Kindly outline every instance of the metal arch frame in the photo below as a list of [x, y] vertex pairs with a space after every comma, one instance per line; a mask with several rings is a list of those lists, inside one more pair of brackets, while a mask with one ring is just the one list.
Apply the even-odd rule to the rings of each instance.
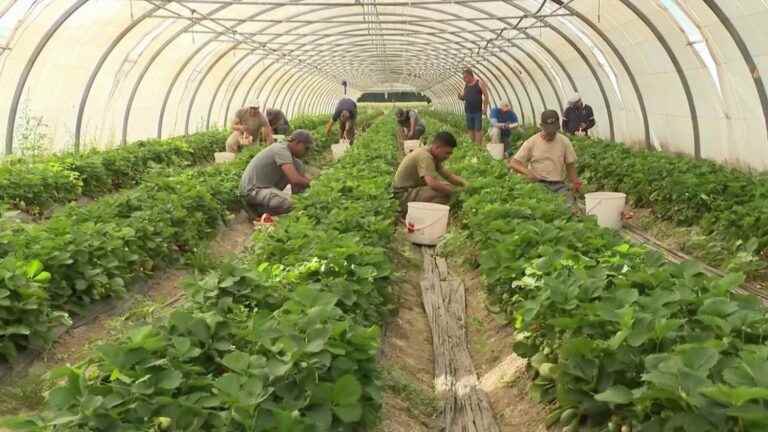
[[[505, 54], [521, 67], [531, 80], [541, 100], [543, 109], [546, 109], [547, 104], [540, 87], [533, 74], [531, 74], [529, 70], [514, 54], [494, 41], [493, 44], [499, 48]], [[503, 57], [499, 55], [495, 55], [494, 58], [502, 62], [518, 79], [521, 83], [531, 106], [532, 114], [532, 118], [535, 119], [537, 114], [533, 106], [532, 99], [528, 93], [526, 85], [515, 69], [510, 66]], [[464, 5], [461, 5], [465, 7], [482, 13], [486, 16], [490, 16], [487, 12]], [[475, 25], [492, 32], [485, 24], [480, 23]], [[458, 18], [458, 14], [443, 12], [446, 15]], [[551, 82], [551, 80], [547, 79], [552, 87], [553, 92], [557, 93], [557, 90]], [[426, 10], [434, 10], [434, 9], [426, 6]], [[525, 52], [526, 51], [518, 46], [518, 48]], [[501, 23], [507, 21], [500, 19]], [[524, 114], [522, 109], [520, 114]], [[526, 30], [519, 30], [522, 32]]]
[[[561, 113], [564, 109], [560, 93], [551, 78], [550, 75], [535, 56], [527, 51], [522, 49], [518, 44], [514, 43], [513, 42], [512, 47], [518, 49], [529, 58], [530, 61], [534, 63], [545, 78], [548, 82], [553, 91], [555, 97]], [[526, 72], [530, 75], [533, 75], [529, 72]]]
[[[542, 100], [542, 105], [546, 107], [546, 103], [540, 89], [537, 81], [527, 68], [510, 52], [501, 46], [500, 52], [502, 52], [513, 59], [528, 75], [536, 88]], [[512, 67], [507, 63], [505, 58], [499, 55], [494, 56], [494, 58], [502, 62], [518, 79], [524, 89], [527, 87], [522, 79]], [[457, 44], [468, 43], [477, 45], [478, 41], [457, 41], [431, 34], [424, 34], [449, 43], [455, 43]], [[440, 28], [425, 24], [417, 23], [419, 24], [410, 24], [418, 27], [441, 30]], [[381, 14], [385, 16], [391, 15], [396, 16], [409, 16], [418, 18], [422, 17], [420, 15], [404, 14]], [[459, 19], [459, 15], [442, 11], [436, 11], [442, 14], [454, 17]], [[532, 114], [535, 118], [536, 114], [529, 94], [527, 96], [531, 106]], [[498, 66], [497, 69], [506, 80], [510, 81], [510, 79]], [[476, 24], [477, 26], [482, 27], [484, 31], [492, 32], [494, 30], [488, 29], [486, 25]], [[524, 114], [520, 100], [512, 86], [521, 109], [521, 114]], [[413, 9], [424, 9], [432, 12], [436, 12], [430, 8], [418, 7], [413, 7]], [[460, 28], [458, 26], [444, 23], [440, 23], [453, 28]], [[507, 98], [509, 100], [509, 95], [505, 88], [503, 88]], [[557, 93], [556, 88], [552, 85], [554, 93]], [[338, 47], [335, 51], [341, 51]], [[339, 16], [343, 18], [347, 16]], [[517, 47], [524, 51], [524, 49]]]
[[[215, 102], [228, 77], [238, 68], [240, 64], [250, 57], [250, 55], [245, 55], [231, 65], [214, 91], [213, 97], [211, 99], [211, 103], [209, 106], [208, 114], [207, 115], [206, 128], [210, 127], [212, 113]], [[258, 59], [257, 62], [260, 62], [264, 57]]]
[[[80, 7], [88, 1], [86, 0], [81, 0], [80, 2], [76, 4], [70, 9], [69, 13], [64, 15], [60, 17], [58, 21], [62, 23], [67, 20], [69, 16]], [[219, 12], [222, 9], [229, 5], [225, 5], [224, 7], [220, 8], [216, 8], [212, 11], [208, 13], [208, 15]], [[135, 97], [135, 91], [132, 92], [131, 100], [128, 105], [132, 105], [132, 102]], [[126, 111], [126, 119], [128, 118], [130, 111], [130, 106]], [[127, 131], [125, 126], [123, 131], [124, 137], [123, 142], [125, 142], [125, 135]], [[51, 33], [51, 37], [53, 32], [55, 32], [54, 28], [50, 29], [49, 28], [49, 33]], [[23, 87], [24, 86], [20, 83], [19, 82], [19, 87]], [[169, 45], [172, 40], [166, 43]], [[492, 19], [496, 19], [496, 17], [491, 17]], [[60, 23], [56, 28], [60, 27]], [[40, 44], [39, 43], [38, 48], [40, 48]], [[187, 26], [188, 29], [191, 26]], [[127, 119], [126, 121], [123, 123], [127, 123]], [[149, 63], [151, 64], [154, 60]], [[16, 106], [18, 105], [16, 102]], [[12, 136], [12, 134], [9, 135]], [[12, 125], [11, 128], [13, 127]]]
[[75, 128], [75, 140], [74, 144], [75, 152], [79, 152], [82, 133], [82, 126], [85, 110], [94, 84], [103, 66], [116, 48], [122, 41], [126, 37], [140, 24], [159, 9], [158, 7], [153, 7], [127, 25], [113, 40], [107, 48], [102, 54], [91, 73], [83, 92], [77, 114]]
[[281, 108], [285, 113], [290, 108], [286, 106], [287, 97], [289, 93], [288, 89], [290, 89], [289, 85], [294, 85], [301, 81], [302, 77], [302, 72], [298, 70], [294, 70], [292, 74], [284, 79], [281, 85], [277, 90], [275, 94], [274, 103], [270, 104], [270, 100], [268, 96], [266, 103], [268, 107], [273, 105]]
[[[323, 80], [318, 76], [313, 76], [302, 82], [294, 89], [293, 93], [290, 97], [291, 102], [289, 102], [290, 105], [296, 107], [301, 106], [305, 109], [306, 104], [300, 105], [298, 104], [298, 100], [301, 94], [306, 91], [304, 88], [308, 88], [312, 85]], [[302, 89], [300, 93], [300, 88]]]
[[[125, 108], [123, 119], [121, 144], [126, 144], [127, 140], [127, 130], [133, 105], [137, 92], [150, 68], [159, 57], [165, 50], [169, 46], [176, 41], [179, 36], [183, 34], [188, 30], [196, 25], [195, 21], [184, 26], [168, 39], [154, 52], [145, 65], [133, 86]], [[224, 5], [206, 12], [206, 16], [210, 16], [226, 9], [230, 5]]]
[[[494, 91], [499, 93], [500, 95], [501, 93], [501, 92], [494, 88]], [[505, 74], [501, 74], [505, 76], [505, 78], [509, 79]], [[504, 91], [505, 94], [508, 94], [506, 93], [508, 92]], [[352, 24], [357, 24], [355, 23], [349, 23]], [[355, 31], [357, 30], [352, 30]]]
[[[512, 68], [504, 61], [503, 57], [496, 57], [498, 58], [503, 62], [504, 62], [507, 67], [514, 72], [521, 84], [524, 84], [524, 83], [521, 78], [517, 75], [513, 68]], [[510, 78], [494, 65], [501, 74], [508, 80]], [[439, 37], [441, 39], [448, 42], [458, 42], [460, 41], [455, 41], [449, 40], [443, 37]], [[507, 98], [509, 98], [509, 95], [504, 87], [502, 87], [503, 92], [505, 94], [507, 95]], [[494, 92], [499, 94], [503, 93], [501, 91], [498, 91], [498, 89], [494, 88]], [[437, 28], [435, 27], [428, 26], [424, 25], [419, 25], [429, 28]], [[340, 32], [338, 37], [342, 37], [344, 32]], [[472, 41], [467, 41], [464, 43], [475, 43]], [[535, 78], [531, 77], [531, 81], [535, 82]], [[496, 81], [500, 81], [502, 80], [498, 80], [498, 77], [496, 77]], [[512, 88], [514, 92], [514, 87], [512, 87]], [[517, 98], [519, 102], [519, 97], [517, 97]], [[357, 24], [355, 23], [349, 23], [352, 24]], [[336, 51], [340, 50], [341, 49], [337, 49]], [[355, 31], [357, 30], [353, 30], [351, 31]], [[525, 87], [524, 85], [522, 86]]]
[[57, 19], [38, 42], [29, 58], [28, 58], [16, 86], [9, 111], [8, 119], [6, 127], [6, 135], [5, 154], [11, 154], [13, 150], [14, 135], [16, 116], [18, 112], [18, 108], [24, 88], [34, 66], [38, 58], [49, 42], [67, 20], [84, 5], [90, 0], [78, 0], [61, 15]]
[[[89, 0], [81, 0], [72, 6], [66, 13], [59, 17], [56, 24], [49, 30], [36, 48], [37, 53], [27, 62], [27, 68], [31, 70], [37, 57], [49, 40], [62, 24], [76, 11]], [[127, 130], [127, 124], [129, 120], [132, 105], [138, 87], [146, 72], [162, 50], [176, 39], [176, 36], [165, 43], [161, 49], [157, 52], [146, 66], [140, 78], [131, 93], [124, 118], [123, 137], [123, 144], [126, 140]], [[17, 88], [17, 92], [15, 99], [21, 98], [19, 94], [24, 85], [29, 74], [27, 71], [25, 79], [19, 81]], [[218, 12], [229, 6], [228, 4], [205, 13], [209, 16]], [[12, 151], [12, 131], [7, 138], [7, 142], [8, 152]], [[9, 130], [13, 130], [13, 121], [9, 121]], [[10, 113], [12, 118], [15, 120], [15, 113]], [[194, 25], [194, 23], [186, 26], [187, 29]], [[18, 105], [18, 100], [14, 104], [15, 109]]]
[[[216, 42], [217, 38], [229, 32], [221, 31], [214, 35], [192, 52], [178, 69], [167, 89], [160, 112], [158, 120], [157, 133], [158, 138], [162, 138], [162, 127], [168, 102], [178, 80], [186, 68], [192, 61], [195, 57], [212, 43]], [[185, 133], [188, 133], [189, 127], [189, 119], [191, 114], [192, 106], [201, 87], [206, 78], [217, 64], [228, 54], [239, 46], [249, 41], [239, 41], [223, 51], [217, 59], [213, 61], [201, 79], [199, 80], [192, 97], [192, 104], [188, 107], [185, 125]], [[282, 6], [274, 6], [256, 12], [244, 19], [248, 20], [262, 14], [278, 10]], [[233, 29], [243, 25], [248, 21], [243, 21], [245, 22], [234, 25]], [[291, 17], [300, 15], [299, 13], [289, 16]], [[303, 4], [300, 6], [310, 6], [310, 4]]]
[[567, 5], [564, 8], [575, 17], [590, 27], [604, 42], [610, 49], [615, 57], [618, 59], [633, 88], [643, 121], [644, 132], [646, 148], [652, 151], [653, 145], [651, 141], [650, 122], [644, 97], [639, 84], [629, 64], [621, 52], [610, 37], [597, 26], [592, 20], [588, 18], [571, 6]]
[[[595, 81], [602, 96], [606, 111], [607, 116], [609, 123], [610, 137], [611, 141], [615, 140], [615, 122], [610, 102], [602, 79], [597, 72], [592, 63], [583, 51], [580, 46], [563, 31], [545, 20], [538, 19], [534, 16], [532, 17], [550, 29], [558, 35], [572, 47], [585, 64], [590, 71]], [[526, 8], [519, 5], [508, 0], [502, 0], [504, 3], [525, 13], [532, 12]], [[469, 7], [470, 9], [475, 10], [478, 8]], [[528, 34], [528, 32], [523, 30], [524, 33]]]
[[759, 72], [759, 68], [752, 55], [746, 42], [743, 38], [733, 22], [725, 13], [716, 1], [712, 0], [703, 0], [704, 4], [710, 9], [726, 30], [739, 50], [753, 80], [762, 107], [766, 133], [768, 133], [768, 96], [762, 76]]
[[664, 36], [648, 17], [635, 5], [628, 0], [621, 0], [621, 2], [641, 20], [649, 29], [666, 52], [677, 73], [684, 91], [688, 103], [694, 137], [694, 157], [698, 159], [701, 158], [701, 144], [700, 129], [695, 101], [686, 75], [675, 53]]
[[[261, 91], [255, 92], [258, 93], [251, 96], [254, 91], [258, 82], [261, 81], [265, 83], [269, 81], [274, 75], [278, 71], [282, 70], [282, 65], [279, 59], [275, 59], [265, 67], [256, 78], [249, 87], [243, 99], [243, 103], [239, 106], [245, 106], [250, 105], [248, 102], [249, 100], [256, 99], [261, 103], [261, 98], [257, 95], [261, 93]], [[274, 71], [271, 73], [267, 72], [273, 68], [274, 66]]]
[[[7, 152], [10, 152], [12, 149], [13, 134], [11, 131], [6, 137], [6, 144]], [[10, 125], [8, 129], [10, 132], [14, 127], [13, 123], [15, 122], [15, 113], [9, 116], [10, 119], [9, 124]], [[764, 114], [766, 118], [766, 122], [768, 123], [768, 115], [764, 112], [767, 110], [766, 105], [768, 105], [765, 101], [763, 97], [761, 97], [761, 102], [763, 102]], [[24, 84], [21, 83], [21, 79], [17, 86], [17, 95], [21, 91], [23, 91]], [[86, 0], [79, 2], [79, 7], [78, 4], [73, 5], [74, 11], [88, 1]], [[55, 33], [54, 27], [57, 27], [55, 24], [49, 31], [50, 36], [48, 38], [52, 37], [53, 33]], [[765, 92], [763, 87], [758, 87], [758, 94], [764, 94]], [[62, 21], [66, 21], [67, 18], [62, 19], [66, 13], [61, 16], [57, 22]], [[28, 60], [27, 66], [30, 66], [30, 62], [33, 66], [34, 62], [31, 57], [29, 62]], [[45, 45], [41, 39], [41, 43], [38, 44], [38, 48], [40, 48], [42, 43], [43, 49]], [[18, 106], [18, 102], [14, 103], [16, 110]], [[40, 52], [37, 52], [36, 56], [39, 56]], [[26, 74], [28, 79], [29, 72], [28, 71]], [[734, 34], [738, 35], [738, 31]], [[739, 35], [739, 39], [743, 41]], [[744, 44], [744, 48], [746, 48], [746, 44]], [[72, 11], [72, 6], [69, 10]], [[42, 51], [42, 49], [38, 50], [35, 51]], [[743, 56], [746, 53], [742, 52]], [[708, 1], [707, 4], [712, 3]], [[70, 15], [75, 12], [71, 12]], [[587, 22], [591, 22], [588, 19]], [[59, 23], [58, 27], [61, 27]], [[732, 37], [735, 35], [732, 33]], [[755, 85], [758, 85], [757, 81]], [[21, 88], [23, 90], [18, 90]], [[26, 81], [26, 78], [23, 80]], [[737, 45], [739, 45], [738, 43], [737, 41]], [[16, 95], [14, 98], [16, 99]], [[625, 3], [626, 5], [626, 0]]]
[[[503, 49], [503, 51], [508, 55], [524, 69], [531, 79], [538, 91], [539, 95], [542, 100], [542, 105], [546, 107], [546, 103], [543, 95], [537, 81], [527, 68], [513, 55], [507, 50]], [[233, 44], [233, 46], [223, 52], [219, 59], [213, 62], [209, 69], [204, 76], [205, 77], [209, 74], [211, 69], [228, 53], [236, 47], [240, 45], [242, 42], [241, 43]], [[187, 119], [185, 129], [188, 133], [188, 127], [189, 119], [191, 115], [192, 106], [196, 98], [193, 96], [190, 106], [188, 109]], [[557, 90], [554, 85], [549, 78], [547, 73], [545, 72], [548, 81], [553, 88], [553, 92], [557, 95]], [[195, 94], [195, 96], [203, 84], [204, 78], [199, 81]], [[304, 12], [297, 14], [291, 16], [305, 15], [307, 13], [312, 13], [318, 11], [316, 8], [315, 10], [308, 12]], [[436, 11], [441, 13], [458, 18], [460, 17], [455, 14], [438, 11]], [[334, 16], [334, 18], [344, 17], [349, 16], [357, 16], [357, 14], [348, 14], [346, 15]], [[359, 23], [351, 22], [349, 23], [340, 23], [339, 27], [340, 26], [352, 24], [353, 25], [359, 25]], [[448, 42], [455, 43], [459, 41], [449, 40], [446, 38], [439, 38]], [[506, 62], [502, 60], [508, 68], [514, 72], [514, 69], [509, 66]], [[484, 12], [483, 13], [491, 19], [498, 19], [495, 17], [493, 17]], [[210, 40], [203, 45], [206, 46], [213, 41], [215, 37]], [[506, 90], [506, 89], [502, 87], [502, 89], [509, 99], [509, 95]], [[391, 14], [387, 13], [386, 15], [400, 16], [403, 14]], [[196, 52], [191, 55], [193, 56], [195, 55], [204, 48], [202, 47]], [[506, 78], [509, 79], [506, 74], [502, 73], [499, 68], [499, 72]], [[338, 6], [338, 8], [348, 8], [347, 4], [342, 6]], [[440, 30], [439, 28], [428, 26], [424, 27]], [[418, 9], [423, 9], [435, 11], [429, 8], [423, 8], [419, 7]], [[449, 25], [449, 27], [457, 28], [457, 25]], [[189, 60], [182, 66], [182, 69], [188, 64]], [[298, 34], [295, 40], [303, 36]], [[518, 79], [523, 83], [522, 79], [518, 75]], [[532, 108], [533, 115], [535, 116], [535, 110]], [[560, 101], [558, 96], [558, 103], [562, 106]], [[470, 43], [476, 43], [473, 41], [466, 41]], [[421, 18], [420, 16], [414, 15], [414, 17]], [[487, 26], [481, 25], [481, 27], [487, 28]], [[171, 90], [170, 88], [167, 94], [168, 96]], [[519, 47], [518, 48], [525, 52], [526, 51]], [[498, 91], [497, 89], [494, 89], [494, 93]], [[272, 40], [276, 39], [276, 37], [273, 37]], [[307, 6], [311, 6], [311, 4], [307, 4]], [[333, 29], [337, 26], [332, 26]], [[174, 82], [172, 86], [176, 83]], [[527, 86], [523, 86], [524, 88]]]

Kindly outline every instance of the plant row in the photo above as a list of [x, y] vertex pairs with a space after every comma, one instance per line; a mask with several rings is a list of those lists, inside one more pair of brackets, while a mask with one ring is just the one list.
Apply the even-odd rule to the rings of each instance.
[[0, 207], [5, 206], [38, 216], [55, 205], [73, 201], [82, 196], [94, 198], [122, 189], [134, 187], [154, 167], [170, 167], [191, 166], [213, 161], [214, 152], [221, 150], [226, 137], [226, 131], [209, 131], [188, 136], [161, 140], [144, 140], [108, 151], [93, 151], [77, 154], [71, 153], [41, 158], [9, 158], [0, 165]]
[[380, 121], [358, 140], [346, 156], [316, 179], [308, 191], [298, 197], [294, 212], [279, 219], [276, 226], [256, 233], [253, 248], [240, 258], [187, 282], [188, 303], [170, 314], [167, 320], [138, 328], [116, 342], [99, 346], [92, 358], [75, 367], [66, 367], [51, 374], [62, 383], [48, 394], [49, 410], [38, 417], [12, 420], [8, 424], [25, 430], [109, 430], [132, 431], [160, 430], [195, 431], [346, 431], [369, 430], [375, 422], [381, 399], [376, 369], [380, 332], [378, 326], [390, 305], [388, 287], [393, 268], [388, 253], [395, 205], [389, 193], [395, 155], [391, 122]]
[[579, 166], [585, 180], [594, 187], [625, 192], [636, 207], [651, 208], [657, 216], [684, 226], [699, 225], [706, 234], [714, 234], [731, 241], [748, 242], [755, 237], [760, 252], [768, 247], [768, 207], [764, 204], [768, 194], [768, 178], [726, 167], [713, 161], [693, 159], [689, 157], [661, 152], [638, 151], [630, 149], [622, 144], [597, 140], [586, 140], [575, 137], [574, 142], [579, 158]]
[[87, 206], [68, 205], [43, 224], [7, 223], [0, 227], [0, 325], [0, 358], [13, 359], [19, 349], [41, 348], [51, 341], [52, 331], [55, 326], [68, 323], [68, 314], [82, 312], [87, 305], [104, 298], [122, 295], [128, 285], [178, 259], [180, 253], [192, 250], [201, 241], [209, 237], [222, 222], [228, 210], [240, 206], [238, 190], [240, 176], [253, 150], [246, 152], [234, 163], [203, 168], [168, 170], [148, 178], [137, 188], [107, 196]]
[[670, 264], [659, 254], [626, 242], [615, 233], [601, 228], [592, 219], [573, 215], [560, 196], [508, 173], [501, 162], [492, 161], [484, 150], [465, 142], [450, 161], [453, 169], [467, 178], [473, 186], [460, 198], [460, 217], [470, 241], [480, 250], [476, 263], [484, 277], [489, 300], [516, 328], [518, 339], [513, 348], [537, 371], [532, 393], [538, 400], [559, 402], [549, 421], [562, 423], [566, 430], [645, 431], [764, 431], [768, 426], [768, 315], [758, 298], [732, 293], [743, 280], [742, 274], [731, 274], [721, 279], [709, 277], [692, 263]]

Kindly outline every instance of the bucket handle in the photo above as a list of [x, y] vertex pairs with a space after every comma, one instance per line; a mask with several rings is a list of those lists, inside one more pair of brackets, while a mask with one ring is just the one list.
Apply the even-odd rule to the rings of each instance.
[[597, 207], [601, 204], [603, 200], [601, 199], [597, 199], [595, 204], [590, 208], [586, 210], [586, 213], [589, 214]]
[[411, 233], [425, 229], [430, 227], [441, 221], [443, 219], [442, 217], [436, 219], [430, 223], [417, 227], [413, 224], [407, 221], [406, 222], [406, 227], [408, 232]]

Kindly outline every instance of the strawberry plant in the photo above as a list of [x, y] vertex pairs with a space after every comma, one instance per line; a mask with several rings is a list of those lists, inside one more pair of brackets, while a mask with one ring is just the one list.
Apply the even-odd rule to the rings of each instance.
[[39, 215], [55, 205], [73, 201], [82, 195], [93, 198], [122, 189], [136, 186], [144, 175], [153, 167], [175, 167], [196, 165], [212, 161], [214, 152], [221, 148], [226, 137], [224, 131], [212, 131], [179, 138], [143, 141], [106, 151], [93, 151], [80, 154], [68, 154], [38, 158], [11, 159], [0, 165], [0, 202], [34, 215]]
[[[380, 336], [378, 326], [388, 307], [387, 283], [392, 271], [387, 249], [393, 230], [381, 231], [379, 222], [393, 219], [395, 207], [389, 192], [395, 153], [391, 122], [377, 122], [341, 160], [315, 181], [310, 191], [297, 197], [296, 209], [272, 229], [257, 234], [249, 254], [186, 282], [190, 302], [165, 320], [138, 328], [115, 343], [104, 344], [82, 365], [55, 370], [50, 377], [61, 382], [48, 396], [49, 410], [36, 417], [6, 420], [5, 425], [28, 430], [143, 430], [354, 431], [370, 429], [375, 423], [381, 400], [376, 363]], [[381, 160], [368, 168], [358, 191], [350, 187], [347, 178], [370, 160]], [[334, 202], [339, 220], [327, 217], [328, 202]], [[345, 188], [350, 196], [339, 196], [337, 191]], [[378, 222], [370, 225], [358, 222], [363, 219]]]
[[569, 430], [716, 431], [761, 431], [768, 428], [768, 382], [758, 376], [768, 366], [768, 352], [764, 345], [768, 332], [768, 314], [757, 298], [733, 293], [733, 289], [743, 282], [743, 275], [733, 273], [721, 279], [709, 277], [693, 264], [670, 264], [660, 254], [629, 244], [613, 232], [602, 229], [592, 220], [573, 215], [560, 197], [510, 174], [482, 150], [465, 142], [451, 161], [452, 167], [471, 181], [474, 187], [461, 196], [461, 220], [481, 251], [475, 261], [486, 282], [489, 299], [517, 330], [519, 340], [512, 348], [528, 360], [535, 375], [531, 396], [544, 402], [557, 401], [559, 405], [549, 418]]
[[580, 169], [586, 182], [596, 188], [626, 192], [635, 206], [653, 209], [657, 216], [683, 226], [698, 224], [706, 234], [734, 242], [746, 243], [755, 237], [760, 251], [768, 248], [768, 232], [764, 223], [768, 218], [763, 204], [768, 192], [768, 180], [764, 175], [748, 173], [723, 166], [713, 161], [692, 159], [688, 157], [660, 152], [634, 151], [619, 143], [574, 138], [574, 143], [579, 156]]

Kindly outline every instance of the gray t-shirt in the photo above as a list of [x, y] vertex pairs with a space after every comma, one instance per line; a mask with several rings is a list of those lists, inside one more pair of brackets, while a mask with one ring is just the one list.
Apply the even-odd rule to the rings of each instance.
[[303, 173], [304, 169], [303, 163], [299, 160], [294, 158], [290, 151], [286, 142], [279, 142], [271, 145], [260, 152], [250, 161], [242, 176], [240, 184], [240, 192], [244, 195], [257, 188], [276, 188], [280, 190], [284, 189], [288, 184], [288, 178], [282, 170], [280, 166], [293, 163], [299, 173]]

